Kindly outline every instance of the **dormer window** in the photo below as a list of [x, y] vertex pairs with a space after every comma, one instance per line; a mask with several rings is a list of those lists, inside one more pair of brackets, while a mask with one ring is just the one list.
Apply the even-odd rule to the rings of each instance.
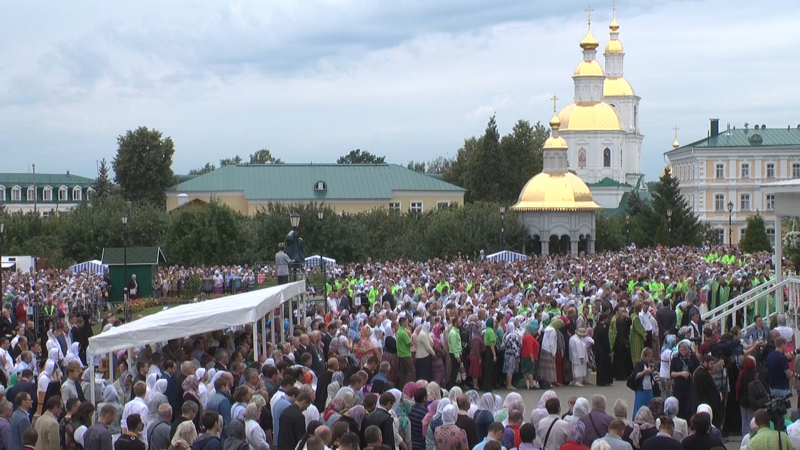
[[327, 191], [327, 183], [321, 180], [315, 183], [315, 191]]

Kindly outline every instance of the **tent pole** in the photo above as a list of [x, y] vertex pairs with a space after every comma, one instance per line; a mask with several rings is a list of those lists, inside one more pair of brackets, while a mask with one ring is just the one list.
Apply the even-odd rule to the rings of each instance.
[[114, 384], [114, 378], [115, 362], [113, 356], [114, 352], [109, 352], [108, 356], [109, 360], [109, 380], [110, 384]]
[[258, 336], [258, 323], [259, 322], [255, 321], [252, 323], [253, 333], [253, 344], [254, 360], [257, 361], [259, 360]]
[[290, 297], [288, 302], [289, 316], [289, 334], [288, 336], [290, 337], [294, 335], [294, 321], [293, 306], [292, 301], [294, 297]]
[[284, 327], [284, 323], [286, 312], [286, 304], [285, 302], [281, 304], [281, 313], [280, 322], [281, 340], [282, 342], [286, 341], [286, 333]]
[[276, 322], [275, 311], [278, 309], [276, 308], [275, 307], [270, 315], [271, 317], [271, 338], [273, 346], [274, 348], [276, 344]]
[[[94, 366], [92, 361], [86, 361], [89, 363], [90, 377], [90, 401], [95, 404], [95, 373]], [[94, 420], [94, 416], [92, 413], [90, 420], [93, 424]]]
[[261, 336], [262, 354], [264, 355], [265, 361], [268, 356], [267, 353], [266, 325], [267, 320], [266, 316], [263, 316], [261, 324], [262, 324], [262, 329]]

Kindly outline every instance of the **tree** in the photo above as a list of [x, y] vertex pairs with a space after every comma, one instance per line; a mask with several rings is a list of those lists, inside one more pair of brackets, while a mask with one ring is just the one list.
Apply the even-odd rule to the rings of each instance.
[[475, 157], [477, 153], [477, 149], [480, 144], [480, 138], [472, 137], [464, 140], [464, 144], [457, 152], [456, 157], [446, 169], [442, 172], [444, 181], [466, 189], [465, 200], [468, 202], [473, 200], [473, 196], [471, 180], [471, 173], [475, 164]]
[[113, 184], [109, 176], [109, 169], [105, 158], [103, 158], [98, 169], [98, 175], [93, 188], [97, 196], [104, 199], [110, 195], [113, 188]]
[[272, 155], [270, 150], [266, 149], [262, 149], [250, 155], [249, 164], [282, 164], [284, 163], [281, 159], [277, 158]]
[[772, 247], [770, 244], [767, 234], [764, 220], [760, 213], [757, 213], [747, 218], [747, 224], [745, 234], [739, 243], [739, 246], [741, 250], [747, 253], [766, 252], [772, 252]]
[[204, 264], [211, 265], [240, 263], [239, 259], [244, 251], [247, 244], [244, 233], [244, 226], [245, 218], [226, 205], [222, 204], [216, 199], [212, 199], [208, 204], [202, 207], [183, 208], [171, 214], [171, 223], [165, 239], [165, 250], [173, 263], [198, 266]]
[[645, 247], [653, 245], [654, 239], [654, 231], [655, 227], [650, 227], [650, 221], [653, 214], [651, 205], [642, 199], [636, 192], [632, 192], [629, 197], [626, 212], [628, 219], [627, 228], [630, 238], [630, 242], [634, 243], [638, 247]]
[[504, 176], [503, 171], [503, 162], [499, 150], [500, 138], [494, 114], [490, 118], [484, 133], [480, 140], [480, 145], [476, 147], [477, 153], [474, 160], [475, 165], [468, 179], [468, 183], [473, 194], [471, 198], [478, 201], [500, 201], [500, 183]]
[[362, 152], [359, 148], [351, 151], [346, 155], [340, 156], [337, 160], [337, 164], [381, 164], [385, 163], [385, 156], [377, 156], [367, 151]]
[[115, 174], [115, 181], [119, 184], [123, 196], [128, 200], [135, 202], [149, 202], [161, 208], [165, 206], [165, 190], [176, 182], [172, 167], [172, 160], [174, 153], [174, 144], [170, 137], [163, 138], [160, 131], [141, 126], [135, 130], [128, 130], [125, 135], [118, 136], [118, 149], [117, 154], [112, 163]]
[[522, 189], [529, 179], [542, 171], [542, 148], [549, 135], [549, 131], [539, 123], [532, 127], [528, 121], [520, 120], [515, 125], [512, 132], [502, 138], [499, 147], [500, 160], [503, 174], [498, 180], [499, 188], [499, 200], [505, 203], [512, 203], [516, 201]]
[[[669, 242], [670, 246], [697, 245], [702, 244], [703, 228], [698, 221], [686, 199], [680, 192], [679, 181], [672, 174], [671, 170], [666, 168], [652, 194], [652, 212], [647, 224], [649, 230], [656, 230], [662, 225], [662, 220], [667, 219], [669, 230]], [[668, 218], [668, 211], [672, 213]]]
[[193, 169], [189, 171], [189, 175], [202, 175], [214, 171], [216, 167], [208, 161], [204, 166], [197, 169]]
[[407, 167], [409, 170], [413, 170], [421, 173], [434, 174], [443, 174], [450, 167], [454, 160], [441, 156], [436, 158], [427, 162], [417, 162], [412, 160], [408, 162]]
[[242, 158], [238, 155], [236, 155], [236, 156], [232, 158], [228, 158], [220, 159], [219, 164], [220, 162], [220, 167], [222, 167], [228, 165], [235, 165], [242, 164], [243, 162]]
[[595, 251], [599, 252], [608, 251], [616, 251], [624, 247], [626, 242], [624, 218], [611, 216], [601, 210], [596, 213], [595, 218], [596, 227], [595, 246]]

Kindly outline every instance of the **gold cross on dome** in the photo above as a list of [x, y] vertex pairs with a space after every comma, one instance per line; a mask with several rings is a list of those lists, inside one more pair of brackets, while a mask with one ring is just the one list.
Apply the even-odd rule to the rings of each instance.
[[677, 138], [677, 134], [679, 130], [678, 126], [676, 126], [678, 125], [674, 126], [673, 131], [674, 129], [674, 134], [676, 140]]
[[615, 13], [617, 0], [612, 0], [612, 10], [614, 14], [615, 17]]
[[591, 6], [588, 6], [585, 11], [586, 11], [587, 15], [587, 22], [590, 28], [591, 24], [591, 15], [594, 10], [593, 9]]
[[553, 109], [555, 115], [557, 108], [557, 104], [558, 98], [555, 94], [551, 99], [553, 102]]

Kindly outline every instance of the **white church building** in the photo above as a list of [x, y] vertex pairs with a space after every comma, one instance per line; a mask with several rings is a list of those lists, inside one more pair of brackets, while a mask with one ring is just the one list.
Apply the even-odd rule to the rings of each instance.
[[611, 36], [604, 50], [605, 70], [596, 59], [599, 43], [592, 34], [590, 15], [587, 35], [580, 43], [584, 57], [573, 73], [574, 87], [573, 102], [561, 110], [558, 115], [561, 125], [560, 135], [567, 141], [569, 166], [588, 186], [595, 202], [606, 209], [619, 208], [626, 193], [636, 190], [641, 194], [646, 192], [647, 188], [642, 176], [642, 145], [643, 137], [639, 129], [638, 113], [640, 100], [623, 74], [624, 51], [619, 38], [619, 26], [615, 14], [609, 27]]

